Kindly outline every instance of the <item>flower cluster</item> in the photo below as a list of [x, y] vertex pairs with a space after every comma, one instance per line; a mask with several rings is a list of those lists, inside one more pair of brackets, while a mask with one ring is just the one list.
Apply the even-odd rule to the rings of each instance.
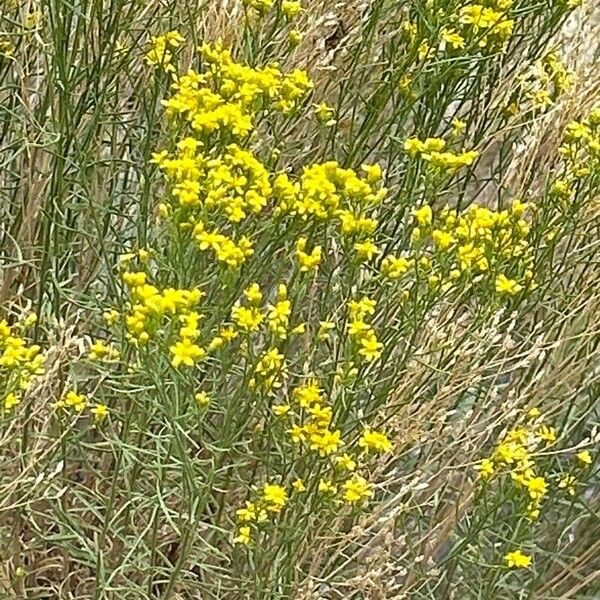
[[285, 75], [275, 63], [258, 69], [238, 63], [233, 59], [230, 51], [225, 49], [218, 42], [214, 44], [205, 44], [200, 48], [205, 68], [202, 73], [192, 69], [175, 80], [172, 86], [173, 94], [163, 102], [169, 117], [180, 119], [189, 125], [194, 132], [202, 138], [214, 133], [226, 134], [235, 138], [245, 138], [255, 126], [255, 116], [267, 110], [290, 114], [300, 104], [312, 87], [312, 83], [304, 70], [296, 69]]
[[349, 312], [349, 320], [347, 326], [348, 333], [351, 339], [356, 343], [359, 348], [358, 353], [368, 362], [374, 361], [380, 357], [383, 346], [378, 340], [375, 332], [373, 328], [368, 322], [369, 318], [375, 313], [376, 301], [367, 297], [364, 297], [357, 301], [351, 301], [348, 306]]
[[[348, 168], [341, 168], [337, 162], [329, 161], [321, 164], [315, 164], [305, 167], [298, 181], [294, 181], [287, 173], [280, 173], [275, 177], [273, 187], [277, 203], [273, 215], [283, 218], [287, 216], [299, 221], [322, 222], [334, 221], [341, 236], [351, 242], [351, 252], [360, 260], [369, 260], [380, 253], [372, 238], [378, 223], [373, 213], [386, 196], [387, 190], [381, 186], [382, 171], [379, 165], [362, 165], [360, 173]], [[302, 271], [314, 271], [322, 261], [322, 248], [319, 244], [307, 251], [308, 239], [304, 235], [296, 241], [296, 255]]]
[[201, 50], [206, 69], [203, 73], [191, 70], [174, 81], [172, 96], [164, 102], [168, 115], [189, 125], [193, 134], [179, 140], [173, 153], [164, 150], [153, 155], [153, 161], [164, 173], [172, 198], [160, 206], [161, 214], [170, 218], [184, 228], [191, 228], [194, 241], [201, 251], [212, 251], [218, 261], [235, 270], [253, 254], [252, 241], [242, 234], [236, 239], [232, 234], [248, 217], [264, 210], [273, 196], [273, 187], [270, 173], [264, 165], [250, 150], [242, 148], [238, 143], [230, 143], [223, 148], [214, 139], [241, 140], [249, 135], [254, 128], [255, 117], [267, 111], [292, 112], [307, 94], [312, 85], [305, 71], [297, 70], [285, 75], [276, 65], [259, 68], [253, 68], [234, 62], [230, 53], [218, 43], [214, 45], [205, 44]]
[[[559, 149], [560, 153], [568, 167], [568, 172], [562, 180], [564, 189], [571, 193], [578, 179], [597, 173], [600, 166], [600, 106], [596, 106], [590, 113], [588, 117], [577, 121], [572, 121], [567, 126], [563, 138], [563, 143]], [[562, 190], [555, 182], [555, 191], [561, 196]]]
[[304, 220], [314, 217], [321, 220], [337, 219], [343, 234], [350, 234], [360, 231], [371, 234], [377, 225], [376, 221], [364, 217], [364, 211], [378, 205], [386, 196], [388, 190], [377, 186], [381, 179], [381, 168], [377, 165], [363, 165], [363, 178], [352, 169], [341, 168], [337, 162], [329, 161], [321, 164], [316, 164], [305, 167], [299, 181], [295, 182], [285, 173], [278, 174], [274, 182], [274, 192], [278, 202], [275, 215], [286, 214], [298, 217]]
[[464, 5], [458, 10], [457, 21], [462, 37], [475, 40], [480, 48], [490, 47], [493, 49], [504, 46], [511, 36], [514, 28], [514, 20], [508, 16], [513, 0], [485, 0], [481, 3], [471, 3]]
[[287, 491], [283, 486], [273, 483], [265, 483], [261, 490], [256, 490], [256, 501], [245, 501], [245, 508], [241, 508], [236, 511], [238, 526], [238, 535], [234, 538], [234, 542], [248, 545], [252, 539], [251, 535], [252, 527], [256, 528], [262, 523], [266, 522], [269, 518], [269, 514], [276, 515], [280, 513], [287, 504], [289, 499]]
[[[309, 380], [303, 385], [295, 388], [292, 393], [292, 397], [295, 410], [291, 413], [297, 420], [287, 432], [295, 444], [304, 444], [311, 450], [315, 451], [322, 457], [336, 453], [343, 443], [340, 430], [331, 427], [333, 416], [332, 408], [328, 406], [318, 382], [315, 378]], [[273, 407], [276, 412], [277, 407]]]
[[569, 89], [572, 85], [573, 79], [572, 73], [565, 67], [556, 54], [552, 52], [534, 63], [523, 73], [519, 75], [517, 84], [514, 91], [510, 96], [508, 101], [507, 112], [514, 115], [530, 110], [543, 111], [554, 105], [559, 96]]
[[[306, 451], [313, 451], [318, 460], [328, 458], [328, 462], [322, 463], [324, 469], [329, 470], [329, 474], [322, 472], [316, 483], [316, 490], [326, 502], [331, 501], [352, 506], [361, 505], [374, 495], [373, 486], [366, 477], [356, 472], [358, 465], [364, 466], [369, 453], [381, 454], [392, 451], [392, 444], [384, 433], [367, 427], [360, 437], [353, 452], [344, 454], [339, 450], [343, 444], [340, 430], [331, 428], [333, 413], [331, 407], [327, 405], [323, 392], [315, 378], [311, 378], [291, 392], [294, 406], [278, 404], [273, 406], [273, 412], [278, 417], [287, 417], [292, 419], [292, 426], [288, 433], [294, 444], [301, 446]], [[254, 501], [245, 501], [245, 507], [237, 510], [238, 535], [234, 538], [234, 542], [248, 545], [252, 539], [252, 528], [268, 520], [269, 513], [279, 513], [288, 502], [288, 494], [282, 485], [266, 483]], [[296, 478], [291, 485], [296, 495], [307, 491], [306, 479]]]
[[[570, 496], [574, 496], [577, 479], [572, 472], [560, 472], [553, 476], [542, 472], [542, 460], [550, 454], [557, 454], [555, 450], [549, 453], [548, 449], [557, 443], [557, 434], [554, 427], [546, 425], [539, 409], [533, 407], [521, 417], [518, 424], [504, 435], [489, 457], [485, 458], [476, 465], [480, 480], [490, 485], [497, 479], [503, 488], [507, 489], [506, 482], [513, 482], [507, 488], [516, 491], [517, 505], [522, 505], [529, 520], [534, 521], [539, 518], [544, 502], [552, 487], [559, 490], [563, 490]], [[504, 558], [509, 568], [528, 568], [532, 562], [532, 557], [518, 549], [507, 552]], [[588, 450], [581, 450], [576, 456], [577, 462], [585, 467], [592, 463], [592, 457]], [[556, 486], [551, 486], [550, 479], [556, 479]]]
[[518, 549], [513, 551], [509, 552], [505, 555], [505, 560], [509, 568], [527, 568], [531, 566], [532, 560], [531, 556], [525, 554], [520, 550]]
[[411, 236], [412, 240], [411, 249], [402, 256], [388, 255], [382, 260], [381, 271], [384, 276], [391, 279], [401, 279], [407, 277], [416, 270], [432, 289], [448, 290], [459, 283], [475, 282], [493, 289], [500, 295], [512, 296], [526, 289], [533, 290], [535, 286], [533, 267], [533, 249], [529, 242], [530, 226], [524, 217], [530, 206], [515, 198], [508, 209], [496, 211], [473, 204], [463, 212], [447, 207], [435, 214], [428, 204], [413, 211], [414, 224]]
[[491, 456], [481, 461], [477, 468], [482, 479], [490, 479], [497, 473], [503, 474], [508, 472], [517, 487], [525, 492], [527, 500], [527, 514], [532, 519], [538, 519], [543, 500], [549, 490], [547, 478], [539, 474], [535, 459], [536, 452], [555, 442], [557, 437], [555, 429], [542, 423], [538, 409], [534, 409], [528, 413], [523, 424], [509, 431], [499, 443]]
[[478, 156], [478, 152], [473, 150], [459, 153], [455, 153], [446, 149], [446, 143], [445, 139], [434, 137], [422, 140], [413, 136], [413, 138], [407, 138], [404, 143], [404, 149], [410, 156], [415, 157], [419, 156], [423, 160], [440, 170], [453, 172], [463, 167], [472, 165], [475, 160]]
[[160, 330], [166, 317], [170, 322], [173, 318], [179, 318], [180, 326], [180, 341], [171, 348], [173, 355], [173, 365], [177, 366], [182, 363], [191, 366], [204, 355], [203, 351], [192, 342], [199, 336], [198, 325], [203, 316], [193, 310], [204, 295], [199, 289], [190, 290], [170, 288], [162, 290], [148, 282], [148, 277], [145, 271], [123, 271], [122, 279], [129, 291], [131, 303], [125, 317], [125, 325], [128, 332], [128, 340], [135, 344], [145, 344]]
[[[78, 393], [73, 390], [67, 390], [52, 406], [55, 410], [59, 410], [70, 415], [78, 415], [82, 414], [89, 404], [87, 397], [83, 394]], [[89, 411], [94, 418], [94, 421], [98, 423], [103, 421], [109, 414], [109, 410], [106, 405], [101, 403], [92, 406]]]
[[[243, 0], [243, 4], [251, 9], [261, 18], [265, 18], [273, 8], [277, 8], [281, 17], [282, 15], [288, 25], [293, 25], [296, 19], [303, 10], [302, 3], [298, 0], [282, 0], [276, 3], [274, 0]], [[292, 47], [296, 46], [302, 41], [303, 35], [299, 28], [294, 27], [288, 30], [287, 37], [288, 41]]]
[[26, 332], [36, 321], [36, 314], [29, 314], [11, 325], [4, 319], [0, 320], [0, 398], [2, 398], [2, 407], [5, 412], [9, 412], [21, 402], [24, 394], [31, 386], [35, 377], [43, 374], [45, 357], [39, 345], [30, 343]]
[[251, 388], [259, 387], [265, 391], [269, 391], [275, 388], [281, 387], [281, 379], [287, 375], [285, 357], [277, 348], [273, 347], [264, 351], [260, 357], [255, 369], [255, 376], [250, 380], [249, 384]]
[[173, 53], [185, 40], [178, 31], [170, 31], [162, 35], [152, 37], [149, 51], [146, 53], [145, 60], [147, 64], [160, 67], [165, 71], [171, 73], [175, 73], [175, 67], [173, 64]]

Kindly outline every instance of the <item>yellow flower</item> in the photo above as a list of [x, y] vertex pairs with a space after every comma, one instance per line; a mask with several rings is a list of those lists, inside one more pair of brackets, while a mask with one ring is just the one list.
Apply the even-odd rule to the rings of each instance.
[[370, 260], [376, 255], [380, 252], [373, 240], [369, 239], [363, 242], [357, 242], [354, 244], [354, 248], [357, 252], [359, 258]]
[[108, 416], [109, 412], [108, 408], [103, 404], [99, 404], [89, 410], [94, 416], [95, 421], [100, 422]]
[[317, 269], [322, 259], [322, 250], [320, 246], [315, 246], [309, 254], [305, 252], [307, 240], [304, 236], [298, 239], [296, 246], [296, 256], [301, 266], [300, 271], [303, 272], [309, 272]]
[[371, 451], [378, 452], [388, 452], [392, 450], [392, 444], [388, 438], [384, 433], [375, 431], [369, 428], [366, 428], [360, 438], [358, 444], [362, 448], [367, 452]]
[[269, 327], [273, 332], [277, 334], [280, 339], [285, 339], [287, 336], [287, 332], [289, 325], [289, 320], [291, 313], [292, 306], [290, 301], [286, 299], [281, 299], [270, 307], [267, 317], [269, 323]]
[[409, 155], [413, 157], [420, 153], [424, 151], [425, 149], [424, 143], [417, 138], [407, 138], [404, 142], [404, 149]]
[[3, 320], [0, 320], [0, 340], [7, 337], [11, 336], [11, 329], [8, 323], [5, 319], [1, 319]]
[[242, 329], [247, 332], [257, 331], [264, 318], [259, 309], [252, 307], [250, 308], [237, 306], [232, 309], [231, 315], [234, 322]]
[[303, 492], [307, 490], [303, 482], [300, 478], [297, 478], [292, 484], [292, 486], [297, 493]]
[[426, 138], [423, 143], [423, 147], [424, 151], [429, 152], [439, 152], [443, 150], [446, 146], [446, 142], [441, 138], [433, 137], [431, 138]]
[[494, 458], [499, 461], [511, 465], [517, 463], [521, 463], [529, 459], [530, 455], [527, 449], [519, 443], [515, 441], [505, 441], [497, 447], [494, 454]]
[[206, 356], [206, 352], [203, 348], [193, 343], [189, 338], [185, 338], [170, 347], [170, 351], [173, 356], [171, 362], [173, 366], [177, 368], [182, 364], [189, 367], [192, 367]]
[[408, 271], [411, 265], [411, 261], [404, 257], [397, 257], [391, 253], [382, 260], [381, 271], [383, 275], [391, 279], [398, 279]]
[[350, 471], [354, 471], [357, 465], [355, 460], [348, 454], [344, 454], [344, 455], [336, 457], [336, 462], [339, 467], [346, 470]]
[[208, 347], [208, 351], [211, 352], [220, 348], [224, 345], [225, 341], [223, 337], [217, 336], [216, 336], [209, 342]]
[[78, 394], [72, 390], [66, 393], [63, 397], [54, 404], [54, 408], [61, 408], [66, 409], [71, 408], [78, 412], [82, 412], [85, 407], [87, 403], [87, 398], [82, 394]]
[[280, 512], [287, 502], [288, 499], [286, 490], [282, 486], [275, 484], [265, 484], [263, 488], [262, 497], [266, 504], [266, 508], [268, 511], [277, 513]]
[[452, 47], [454, 49], [461, 49], [465, 47], [465, 41], [463, 37], [453, 29], [448, 29], [444, 28], [441, 33], [441, 38], [445, 41], [447, 45]]
[[429, 205], [425, 205], [420, 208], [413, 210], [413, 215], [421, 227], [426, 227], [431, 225], [433, 216], [431, 207]]
[[330, 321], [319, 321], [319, 328], [317, 338], [322, 341], [323, 340], [329, 339], [331, 330], [335, 329], [335, 323]]
[[172, 31], [160, 36], [156, 36], [151, 39], [151, 46], [144, 59], [148, 65], [161, 66], [166, 72], [174, 72], [175, 68], [172, 64], [173, 52], [185, 39], [176, 31]]
[[288, 414], [291, 408], [290, 405], [285, 404], [287, 405], [273, 405], [272, 409], [275, 415], [280, 417]]
[[530, 556], [526, 555], [517, 549], [517, 550], [507, 553], [504, 558], [509, 568], [515, 567], [516, 568], [527, 568], [532, 564], [532, 559]]
[[495, 286], [496, 292], [501, 294], [514, 295], [521, 291], [523, 288], [523, 286], [517, 283], [515, 280], [507, 278], [503, 273], [497, 276], [495, 282]]
[[310, 446], [311, 450], [317, 450], [322, 457], [336, 452], [343, 443], [341, 439], [341, 432], [338, 430], [332, 431], [328, 429], [323, 429], [310, 434], [310, 440], [311, 444]]
[[318, 487], [318, 491], [322, 493], [333, 494], [337, 494], [337, 487], [329, 480], [324, 479], [320, 479]]
[[224, 341], [231, 341], [240, 335], [235, 331], [233, 327], [229, 326], [226, 326], [221, 328], [219, 332], [219, 336], [223, 338]]
[[547, 494], [548, 488], [547, 483], [543, 477], [538, 476], [536, 477], [531, 477], [525, 481], [529, 494], [532, 500], [540, 500], [543, 496]]
[[332, 420], [332, 408], [328, 406], [322, 406], [317, 403], [308, 408], [308, 411], [310, 415], [311, 421], [315, 423], [320, 427], [328, 427]]
[[314, 404], [322, 402], [323, 398], [322, 391], [319, 387], [319, 382], [314, 379], [310, 379], [305, 385], [295, 388], [292, 393], [294, 400], [297, 401], [302, 408], [309, 408]]
[[259, 507], [254, 503], [247, 501], [244, 503], [246, 504], [245, 508], [241, 508], [236, 511], [236, 514], [239, 521], [244, 522], [249, 522], [254, 521], [261, 522], [265, 521], [268, 517], [267, 512], [263, 509]]
[[488, 459], [484, 459], [474, 468], [478, 469], [479, 475], [482, 479], [487, 479], [493, 475], [495, 471], [494, 464], [492, 460]]
[[104, 313], [103, 317], [105, 321], [108, 325], [112, 325], [117, 321], [119, 317], [119, 313], [116, 310], [112, 309], [111, 310]]
[[371, 362], [378, 359], [381, 355], [381, 351], [384, 345], [378, 341], [374, 334], [371, 334], [360, 339], [360, 343], [361, 347], [359, 350], [359, 354], [363, 356], [368, 362]]
[[447, 249], [456, 242], [456, 240], [453, 235], [445, 231], [435, 229], [432, 233], [432, 240], [436, 248], [443, 250]]
[[466, 130], [467, 124], [463, 121], [457, 118], [453, 118], [451, 125], [452, 125], [453, 132], [455, 135], [459, 135]]
[[202, 391], [195, 394], [195, 399], [196, 403], [200, 406], [204, 406], [208, 405], [211, 401], [211, 400], [210, 396], [204, 391]]
[[293, 46], [297, 46], [301, 42], [303, 38], [303, 34], [300, 30], [296, 29], [291, 29], [288, 33], [288, 39], [289, 43]]
[[23, 326], [24, 328], [28, 328], [32, 326], [36, 323], [37, 323], [38, 318], [36, 313], [30, 313], [24, 318], [23, 322]]
[[576, 477], [567, 474], [560, 479], [558, 486], [561, 489], [566, 489], [569, 495], [573, 496], [575, 495], [575, 491]]
[[291, 429], [287, 431], [290, 435], [294, 443], [298, 443], [306, 439], [306, 433], [303, 427], [297, 425], [293, 425]]
[[4, 407], [4, 411], [7, 412], [11, 410], [21, 402], [20, 397], [15, 394], [11, 392], [6, 395], [3, 402]]
[[300, 323], [291, 330], [291, 333], [295, 335], [300, 335], [305, 333], [306, 331], [306, 324], [304, 323]]
[[369, 184], [373, 184], [377, 183], [381, 180], [382, 176], [382, 170], [380, 164], [371, 164], [373, 165], [366, 164], [361, 165], [361, 170], [365, 173], [366, 179]]
[[263, 295], [258, 284], [253, 282], [245, 291], [244, 289], [244, 294], [249, 303], [256, 306], [262, 302]]
[[287, 19], [291, 19], [298, 15], [302, 8], [300, 1], [288, 0], [283, 0], [281, 4], [281, 11]]
[[592, 464], [592, 457], [589, 451], [585, 450], [579, 452], [576, 456], [578, 460], [587, 465], [588, 465]]
[[89, 358], [93, 360], [100, 360], [104, 358], [115, 360], [119, 359], [119, 352], [115, 349], [101, 341], [102, 340], [98, 340], [90, 346]]
[[358, 474], [354, 474], [351, 479], [347, 480], [343, 485], [343, 496], [345, 501], [351, 504], [355, 504], [361, 502], [366, 499], [373, 496], [372, 486], [365, 478]]
[[320, 103], [322, 104], [315, 105], [315, 109], [314, 111], [318, 121], [327, 127], [331, 127], [336, 124], [336, 120], [334, 118], [335, 110], [331, 107], [325, 103]]
[[265, 13], [268, 10], [273, 6], [275, 0], [243, 0], [244, 4], [254, 9], [261, 14]]
[[370, 299], [365, 296], [361, 300], [357, 301], [353, 300], [348, 303], [349, 312], [352, 320], [359, 320], [363, 319], [367, 315], [373, 315], [377, 304], [376, 300]]
[[238, 531], [238, 535], [233, 539], [234, 543], [246, 545], [250, 544], [251, 540], [251, 530], [249, 526], [241, 526]]
[[544, 425], [538, 429], [536, 433], [539, 438], [544, 441], [550, 444], [556, 441], [556, 431], [554, 427], [548, 427]]
[[347, 329], [350, 336], [360, 339], [367, 337], [372, 333], [372, 329], [370, 325], [361, 320], [353, 320], [348, 323]]

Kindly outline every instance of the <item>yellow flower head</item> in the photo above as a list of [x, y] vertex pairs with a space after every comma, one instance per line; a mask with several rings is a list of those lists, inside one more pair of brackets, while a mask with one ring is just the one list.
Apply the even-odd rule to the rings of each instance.
[[233, 320], [239, 328], [247, 332], [257, 331], [263, 320], [263, 315], [258, 308], [254, 307], [249, 308], [237, 306], [232, 309], [231, 315]]
[[523, 553], [517, 549], [517, 550], [507, 553], [504, 558], [509, 568], [527, 568], [531, 565], [532, 561], [532, 557]]
[[322, 251], [321, 246], [315, 246], [310, 253], [305, 252], [307, 242], [307, 238], [301, 236], [296, 243], [296, 256], [300, 265], [300, 272], [311, 272], [316, 270], [321, 263], [322, 255]]
[[324, 479], [320, 479], [318, 486], [318, 490], [319, 492], [332, 495], [337, 493], [337, 487], [329, 480]]
[[186, 337], [170, 347], [171, 355], [172, 353], [172, 365], [177, 368], [181, 365], [192, 367], [206, 356], [206, 351]]
[[199, 407], [200, 406], [207, 406], [211, 401], [211, 399], [207, 392], [203, 391], [202, 391], [195, 393], [195, 400]]
[[103, 420], [108, 416], [109, 412], [108, 408], [103, 404], [98, 404], [89, 411], [94, 415], [95, 421], [99, 422]]
[[495, 471], [494, 464], [492, 460], [488, 459], [483, 459], [476, 467], [479, 473], [479, 476], [483, 479], [487, 479], [493, 475]]
[[373, 430], [367, 427], [360, 438], [358, 443], [360, 447], [364, 449], [365, 452], [373, 451], [379, 453], [383, 453], [391, 451], [393, 447], [392, 443], [384, 433]]
[[288, 498], [285, 488], [276, 484], [265, 484], [263, 488], [262, 499], [265, 503], [265, 506], [268, 511], [277, 513], [280, 512], [287, 502]]
[[585, 450], [583, 450], [576, 455], [577, 459], [584, 464], [588, 465], [592, 464], [592, 457], [589, 451]]
[[249, 526], [243, 526], [238, 529], [238, 534], [233, 540], [235, 544], [249, 545], [251, 542], [251, 530]]
[[355, 473], [351, 478], [344, 483], [342, 487], [344, 500], [351, 504], [359, 503], [373, 496], [372, 486], [365, 478]]
[[507, 278], [504, 274], [501, 274], [496, 277], [495, 286], [496, 292], [507, 295], [515, 295], [523, 289], [523, 286], [515, 281], [517, 280]]
[[300, 493], [306, 491], [306, 488], [303, 482], [300, 478], [297, 478], [292, 484], [292, 486], [297, 493]]
[[347, 454], [342, 454], [344, 455], [336, 457], [336, 463], [340, 469], [344, 469], [350, 471], [355, 471], [357, 464], [353, 457]]

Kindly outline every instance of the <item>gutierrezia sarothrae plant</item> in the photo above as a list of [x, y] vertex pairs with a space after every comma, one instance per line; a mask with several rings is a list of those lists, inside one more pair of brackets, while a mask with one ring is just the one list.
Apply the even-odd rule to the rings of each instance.
[[[262, 136], [274, 135], [273, 125], [283, 120], [301, 119], [309, 104], [312, 82], [304, 70], [284, 71], [275, 63], [251, 67], [235, 59], [220, 43], [204, 44], [199, 48], [199, 68], [179, 74], [173, 62], [171, 93], [163, 102], [171, 143], [153, 155], [152, 162], [164, 176], [165, 196], [159, 206], [155, 252], [129, 255], [119, 265], [126, 298], [123, 309], [109, 311], [110, 322], [123, 328], [132, 353], [146, 360], [167, 360], [173, 371], [168, 377], [182, 384], [201, 418], [208, 418], [218, 399], [206, 382], [227, 379], [227, 392], [243, 399], [237, 410], [248, 413], [257, 438], [265, 434], [279, 453], [262, 452], [245, 505], [237, 508], [234, 541], [246, 546], [267, 538], [278, 520], [294, 519], [308, 498], [326, 512], [345, 506], [351, 515], [374, 496], [376, 484], [369, 479], [378, 456], [393, 452], [394, 444], [373, 413], [366, 417], [353, 407], [343, 409], [346, 389], [362, 373], [374, 372], [390, 349], [386, 347], [378, 312], [389, 292], [403, 302], [436, 302], [449, 293], [475, 289], [498, 298], [498, 302], [535, 289], [534, 256], [530, 240], [533, 207], [517, 198], [506, 208], [497, 210], [473, 204], [466, 209], [438, 209], [425, 202], [410, 209], [400, 223], [410, 235], [402, 251], [385, 252], [386, 233], [380, 230], [380, 214], [389, 194], [384, 182], [385, 172], [378, 164], [366, 163], [355, 169], [333, 160], [301, 165], [294, 169], [274, 168], [273, 156], [261, 145]], [[444, 180], [473, 165], [479, 153], [456, 141], [468, 126], [455, 118], [452, 137], [411, 137], [403, 144], [408, 161], [425, 163], [424, 181]], [[533, 517], [546, 494], [545, 480], [523, 458], [514, 482], [527, 490], [531, 503], [529, 514]], [[322, 275], [336, 279], [334, 292], [340, 295], [334, 314], [318, 314], [311, 298], [311, 287]], [[268, 251], [278, 256], [279, 275], [248, 279], [263, 258], [264, 231], [277, 232]], [[471, 7], [465, 26], [490, 30], [500, 17]], [[323, 371], [318, 359], [335, 348], [340, 358], [334, 374]], [[165, 266], [175, 259], [180, 261], [177, 286], [158, 282], [172, 279]]]

